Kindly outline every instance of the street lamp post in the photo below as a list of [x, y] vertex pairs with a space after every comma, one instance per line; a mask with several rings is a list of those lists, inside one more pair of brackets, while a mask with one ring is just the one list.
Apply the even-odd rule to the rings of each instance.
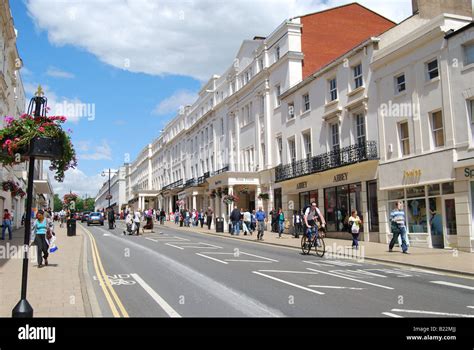
[[[111, 183], [111, 175], [113, 172], [115, 176], [116, 172], [111, 170], [110, 167], [107, 172], [108, 174], [108, 194], [106, 198], [107, 200], [108, 198], [108, 208], [110, 208], [111, 200], [112, 197], [110, 192], [111, 188], [110, 189]], [[106, 172], [102, 172], [101, 176], [106, 176]]]
[[[24, 251], [22, 274], [21, 299], [13, 309], [12, 312], [12, 317], [17, 318], [33, 318], [33, 308], [26, 299], [27, 291], [28, 267], [28, 263], [29, 243], [31, 231], [31, 215], [33, 195], [33, 187], [34, 173], [35, 157], [30, 155], [29, 159], [28, 178], [27, 193], [25, 222]], [[28, 109], [28, 114], [31, 115], [34, 111], [33, 118], [38, 118], [46, 114], [47, 99], [45, 98], [42, 90], [39, 88], [35, 95], [31, 100]]]

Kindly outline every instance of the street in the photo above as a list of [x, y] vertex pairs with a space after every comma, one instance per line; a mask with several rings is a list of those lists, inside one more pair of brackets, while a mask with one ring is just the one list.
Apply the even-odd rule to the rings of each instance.
[[[155, 232], [137, 236], [123, 236], [124, 224], [119, 222], [116, 229], [110, 230], [105, 226], [90, 226], [79, 224], [88, 234], [88, 270], [102, 315], [106, 317], [474, 317], [473, 279], [423, 269], [331, 257], [318, 258], [314, 253], [305, 256], [297, 249], [267, 245], [256, 241], [244, 241], [233, 239], [225, 234], [221, 237], [183, 231], [167, 227], [155, 226]], [[93, 254], [91, 250], [91, 241], [98, 250]], [[104, 284], [100, 281], [107, 274], [108, 282]]]

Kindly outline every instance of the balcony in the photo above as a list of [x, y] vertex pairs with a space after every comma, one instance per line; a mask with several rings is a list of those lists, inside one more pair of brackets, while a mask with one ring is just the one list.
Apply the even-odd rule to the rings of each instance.
[[174, 182], [163, 187], [162, 190], [163, 191], [168, 190], [179, 187], [183, 185], [183, 180], [181, 179], [179, 180]]
[[321, 172], [332, 169], [369, 160], [378, 160], [377, 144], [376, 141], [366, 141], [368, 142], [358, 145], [353, 145], [312, 157], [300, 160], [289, 164], [277, 166], [275, 170], [275, 181], [279, 182], [303, 176]]
[[228, 171], [229, 170], [229, 166], [228, 165], [226, 166], [225, 167], [218, 170], [212, 173], [212, 176], [214, 176]]
[[192, 187], [197, 185], [197, 182], [195, 178], [194, 178], [187, 180], [185, 183], [184, 188]]

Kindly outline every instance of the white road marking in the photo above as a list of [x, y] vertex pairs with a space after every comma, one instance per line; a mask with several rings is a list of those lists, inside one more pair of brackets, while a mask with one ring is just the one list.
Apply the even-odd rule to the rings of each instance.
[[[402, 270], [392, 269], [385, 269], [379, 268], [381, 269], [368, 269], [365, 271], [379, 271], [383, 273], [396, 275], [401, 278], [404, 277], [413, 277], [413, 275], [408, 274]], [[382, 277], [386, 277], [388, 276], [384, 276]]]
[[284, 273], [301, 274], [311, 274], [316, 275], [319, 274], [315, 272], [301, 271], [296, 271], [278, 270], [258, 270], [261, 272], [269, 272]]
[[333, 286], [315, 285], [308, 285], [308, 287], [321, 288], [338, 289], [342, 289], [359, 290], [364, 290], [364, 288], [351, 287], [339, 286]]
[[387, 278], [387, 276], [377, 274], [363, 270], [357, 269], [359, 270], [331, 270], [330, 272], [336, 273], [345, 276], [350, 277], [354, 277], [365, 278], [363, 277], [369, 278], [376, 277]]
[[149, 240], [154, 242], [158, 242], [158, 240], [152, 239], [147, 237], [144, 239]]
[[196, 254], [198, 255], [205, 258], [219, 262], [224, 264], [228, 264], [228, 262], [222, 261], [222, 260], [211, 257], [208, 256], [203, 254], [197, 253]]
[[184, 250], [184, 248], [177, 246], [174, 245], [170, 243], [165, 243], [166, 245], [182, 250]]
[[337, 265], [335, 266], [362, 266], [364, 265], [350, 262], [344, 262], [342, 261], [325, 259], [321, 262], [305, 261], [302, 262], [312, 264], [314, 265], [331, 266]]
[[164, 299], [145, 282], [138, 274], [133, 273], [129, 275], [131, 275], [142, 287], [160, 306], [170, 317], [177, 318], [181, 317]]
[[275, 277], [268, 275], [262, 273], [257, 271], [252, 271], [252, 273], [271, 279], [297, 288], [316, 294], [323, 295], [326, 293], [321, 292], [292, 283]]
[[441, 316], [460, 317], [474, 318], [474, 315], [464, 314], [447, 313], [439, 312], [428, 311], [418, 310], [411, 310], [395, 309], [390, 310], [393, 312], [403, 312], [407, 313], [424, 314], [437, 315]]
[[103, 236], [108, 237], [106, 236], [110, 236], [112, 235], [108, 233], [104, 233]]
[[396, 318], [403, 318], [403, 316], [398, 315], [391, 313], [387, 312], [383, 312], [382, 314], [388, 316]]
[[272, 261], [253, 260], [247, 260], [231, 259], [225, 259], [226, 261], [231, 262], [244, 262], [261, 263], [272, 263]]
[[474, 309], [474, 306], [467, 306], [467, 308], [471, 308]]
[[327, 272], [313, 269], [311, 268], [307, 268], [308, 270], [318, 272], [324, 274], [330, 275], [336, 277], [350, 280], [361, 283], [375, 286], [381, 288], [392, 290], [394, 289], [394, 288], [377, 284], [359, 280], [356, 279], [343, 276], [340, 276], [340, 275]]
[[466, 289], [470, 290], [474, 290], [474, 287], [462, 285], [444, 281], [429, 281], [432, 283], [436, 284], [449, 286], [453, 287]]
[[260, 256], [248, 253], [242, 252], [239, 253], [242, 254], [255, 257], [263, 259], [274, 262], [278, 262], [278, 260], [276, 260]]
[[430, 274], [439, 275], [444, 275], [441, 273], [437, 272], [423, 269], [415, 268], [411, 268], [409, 269], [410, 271], [426, 273]]

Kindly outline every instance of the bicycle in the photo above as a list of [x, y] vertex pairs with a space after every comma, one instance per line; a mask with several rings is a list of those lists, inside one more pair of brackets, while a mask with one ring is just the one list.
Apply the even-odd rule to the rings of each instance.
[[304, 255], [308, 255], [310, 252], [312, 247], [314, 247], [316, 253], [319, 257], [323, 257], [325, 253], [325, 244], [324, 239], [325, 233], [323, 228], [318, 228], [318, 235], [314, 234], [311, 240], [311, 242], [308, 238], [308, 232], [306, 232], [303, 236], [301, 240], [301, 248]]

